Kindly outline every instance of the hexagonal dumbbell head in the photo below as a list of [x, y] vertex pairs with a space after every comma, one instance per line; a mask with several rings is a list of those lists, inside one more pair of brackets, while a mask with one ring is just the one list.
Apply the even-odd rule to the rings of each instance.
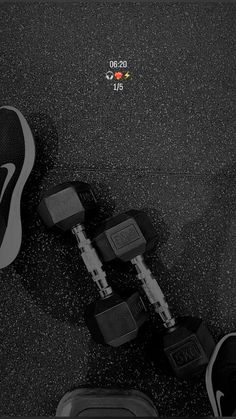
[[174, 374], [178, 377], [182, 378], [200, 373], [205, 369], [209, 362], [210, 358], [215, 346], [214, 340], [206, 326], [201, 319], [196, 317], [187, 316], [178, 319], [176, 326], [169, 330], [153, 336], [150, 346], [151, 357], [153, 361], [158, 363], [159, 361], [155, 348], [158, 347], [163, 350]]
[[117, 347], [132, 340], [136, 337], [141, 326], [147, 320], [147, 313], [139, 294], [135, 292], [127, 299], [123, 299], [115, 293], [104, 299], [99, 300], [90, 304], [85, 311], [85, 321], [93, 339], [98, 343], [105, 344], [110, 346]]
[[174, 331], [164, 335], [163, 346], [164, 344], [164, 351], [169, 361], [176, 376], [181, 377], [187, 376], [191, 374], [198, 373], [205, 369], [208, 364], [215, 345], [213, 338], [201, 319], [196, 317], [186, 317], [181, 319], [181, 320]]
[[64, 231], [70, 230], [77, 225], [85, 222], [87, 218], [90, 214], [98, 209], [98, 204], [95, 196], [89, 184], [82, 182], [75, 181], [63, 183], [51, 188], [46, 192], [41, 201], [38, 208], [38, 212], [45, 223], [48, 227], [56, 227]]
[[123, 261], [128, 261], [137, 256], [151, 249], [155, 244], [158, 238], [150, 219], [145, 212], [137, 210], [131, 210], [121, 214], [120, 214], [105, 221], [100, 227], [95, 234], [94, 243], [102, 257], [104, 261], [110, 261], [117, 258]]

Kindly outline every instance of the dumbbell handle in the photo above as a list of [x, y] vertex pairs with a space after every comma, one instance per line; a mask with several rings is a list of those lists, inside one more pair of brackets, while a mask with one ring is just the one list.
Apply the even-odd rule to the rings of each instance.
[[169, 308], [168, 304], [166, 301], [163, 293], [155, 278], [147, 267], [142, 256], [140, 255], [130, 260], [135, 267], [138, 273], [137, 277], [141, 282], [145, 293], [150, 302], [154, 307], [155, 311], [159, 314], [166, 328], [171, 328], [176, 324], [176, 320], [172, 315]]
[[72, 232], [76, 237], [77, 241], [81, 254], [81, 256], [88, 271], [91, 275], [99, 290], [100, 296], [103, 298], [105, 298], [113, 293], [112, 288], [108, 284], [106, 278], [106, 274], [102, 267], [102, 263], [98, 256], [96, 251], [92, 245], [90, 240], [86, 236], [85, 230], [82, 224], [79, 224], [72, 228]]

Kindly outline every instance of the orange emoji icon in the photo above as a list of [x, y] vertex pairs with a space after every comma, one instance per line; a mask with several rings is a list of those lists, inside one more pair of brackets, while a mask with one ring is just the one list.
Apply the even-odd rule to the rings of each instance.
[[115, 72], [114, 75], [117, 80], [121, 79], [123, 75], [122, 72]]

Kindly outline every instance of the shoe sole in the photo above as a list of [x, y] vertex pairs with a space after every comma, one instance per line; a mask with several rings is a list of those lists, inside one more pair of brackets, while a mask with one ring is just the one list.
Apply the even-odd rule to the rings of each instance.
[[[123, 398], [123, 408], [130, 412], [132, 414], [125, 416], [146, 417], [160, 417], [152, 401], [146, 394], [136, 390], [122, 391], [115, 389], [109, 389], [97, 388], [93, 389], [89, 388], [79, 388], [79, 389], [68, 392], [62, 397], [57, 407], [55, 416], [60, 417], [77, 417], [75, 414], [71, 415], [74, 401], [77, 407], [78, 416], [84, 417], [83, 412], [90, 408], [98, 409], [97, 417], [99, 417], [99, 408], [110, 409], [113, 404], [119, 405], [118, 404], [116, 399]], [[142, 409], [142, 416], [134, 413], [138, 413], [139, 409]]]
[[8, 221], [6, 230], [0, 250], [0, 270], [12, 263], [18, 254], [21, 246], [22, 235], [21, 216], [21, 197], [23, 189], [33, 167], [35, 159], [35, 145], [33, 136], [30, 128], [25, 118], [19, 110], [10, 106], [2, 106], [0, 109], [7, 109], [15, 112], [17, 115], [20, 121], [24, 137], [25, 145], [25, 156], [21, 172], [13, 191], [11, 199]]
[[228, 338], [232, 337], [236, 337], [236, 332], [232, 332], [224, 336], [217, 344], [210, 359], [209, 363], [206, 370], [205, 381], [209, 399], [213, 410], [214, 415], [217, 417], [222, 416], [217, 405], [216, 400], [213, 389], [212, 380], [212, 371], [214, 364], [215, 361], [219, 351], [222, 345]]

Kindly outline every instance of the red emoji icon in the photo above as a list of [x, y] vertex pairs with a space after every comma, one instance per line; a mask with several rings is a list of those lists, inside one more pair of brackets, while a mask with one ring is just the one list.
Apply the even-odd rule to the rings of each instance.
[[117, 80], [121, 79], [123, 75], [121, 72], [115, 72], [114, 75]]

